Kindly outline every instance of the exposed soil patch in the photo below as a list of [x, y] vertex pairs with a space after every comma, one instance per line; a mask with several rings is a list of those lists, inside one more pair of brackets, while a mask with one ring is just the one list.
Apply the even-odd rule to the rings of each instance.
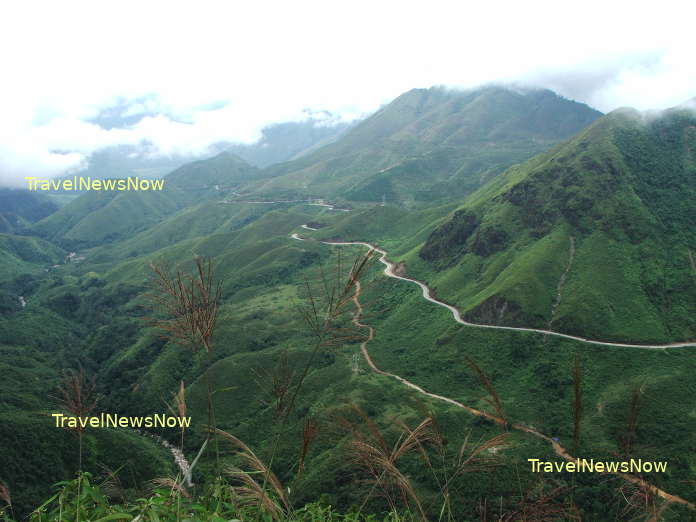
[[406, 265], [403, 261], [395, 264], [393, 270], [396, 276], [397, 275], [403, 277], [407, 275]]
[[558, 307], [561, 303], [563, 288], [574, 259], [576, 247], [575, 242], [575, 238], [571, 235], [570, 240], [569, 255], [566, 267], [558, 282], [556, 299], [552, 307], [548, 324], [548, 328], [550, 329], [555, 318]]

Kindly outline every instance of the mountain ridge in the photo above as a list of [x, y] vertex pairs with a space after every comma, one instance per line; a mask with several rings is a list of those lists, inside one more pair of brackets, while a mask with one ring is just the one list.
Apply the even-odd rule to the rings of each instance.
[[[687, 251], [695, 249], [696, 237], [688, 223], [696, 222], [696, 215], [688, 203], [695, 197], [692, 181], [696, 166], [689, 152], [696, 144], [696, 115], [678, 110], [666, 111], [661, 118], [645, 120], [639, 112], [620, 109], [602, 118], [565, 144], [511, 169], [476, 194], [444, 224], [434, 230], [417, 254], [437, 272], [453, 276], [457, 265], [474, 280], [454, 301], [464, 302], [469, 319], [540, 326], [549, 321], [570, 334], [588, 330], [600, 335], [603, 328], [619, 328], [621, 320], [633, 323], [624, 335], [669, 340], [696, 338], [696, 325], [692, 319], [696, 292], [688, 266]], [[570, 237], [578, 246], [566, 290], [575, 297], [565, 296], [554, 318], [549, 316], [553, 296], [567, 258]], [[536, 281], [538, 299], [530, 316], [529, 284], [535, 280], [533, 270], [551, 271], [556, 275]], [[600, 266], [616, 280], [591, 283], [592, 266]], [[682, 268], [675, 265], [663, 252], [683, 250]], [[652, 271], [669, 275], [670, 281], [650, 281], [649, 263], [656, 263]], [[584, 319], [572, 315], [572, 305], [583, 311]], [[605, 310], [605, 318], [598, 317], [590, 310]], [[529, 265], [520, 260], [530, 255]]]
[[[458, 91], [441, 88], [414, 89], [403, 94], [348, 131], [338, 140], [297, 160], [267, 168], [268, 178], [252, 185], [251, 189], [258, 193], [314, 194], [326, 197], [378, 201], [383, 197], [379, 190], [394, 192], [394, 202], [413, 200], [412, 193], [426, 189], [421, 199], [462, 197], [510, 165], [526, 159], [577, 132], [601, 114], [583, 104], [566, 100], [547, 90], [531, 90], [522, 94], [504, 87], [491, 86], [467, 91]], [[427, 175], [432, 184], [441, 184], [437, 191], [428, 190], [422, 178]]]

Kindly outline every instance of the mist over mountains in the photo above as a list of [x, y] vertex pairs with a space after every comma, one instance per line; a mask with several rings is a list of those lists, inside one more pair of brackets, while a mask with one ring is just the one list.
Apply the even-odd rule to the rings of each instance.
[[97, 2], [1, 2], [0, 165], [0, 522], [59, 522], [94, 521], [415, 522], [696, 521], [696, 59], [695, 5], [683, 2], [460, 2], [197, 1]]
[[[253, 144], [234, 144], [227, 142], [219, 142], [208, 147], [205, 154], [177, 153], [162, 153], [155, 144], [144, 142], [137, 145], [116, 145], [95, 151], [86, 160], [87, 167], [67, 173], [63, 178], [71, 180], [74, 176], [100, 179], [133, 177], [158, 178], [168, 174], [182, 165], [212, 156], [224, 151], [233, 153], [254, 166], [264, 167], [300, 156], [315, 148], [331, 142], [349, 127], [350, 123], [332, 122], [328, 124], [309, 119], [302, 122], [289, 122], [276, 124], [263, 129], [261, 138]], [[117, 126], [126, 125], [128, 118], [107, 118], [108, 123], [100, 120], [100, 124]]]
[[[593, 332], [594, 337], [608, 336], [614, 327], [617, 337], [635, 336], [640, 331], [666, 340], [696, 337], [694, 270], [689, 258], [696, 238], [692, 224], [696, 222], [696, 196], [694, 150], [696, 135], [696, 113], [678, 107], [647, 119], [637, 111], [621, 109], [604, 116], [564, 145], [511, 169], [480, 192], [431, 234], [418, 256], [437, 265], [444, 282], [450, 277], [468, 279], [466, 285], [445, 285], [442, 294], [457, 302], [468, 301], [468, 318], [478, 322], [541, 326], [552, 323], [568, 333]], [[561, 306], [554, 306], [554, 289], [565, 267], [573, 268], [556, 297]], [[530, 306], [530, 297], [547, 285], [545, 303]], [[569, 293], [561, 302], [561, 291]], [[503, 258], [513, 262], [499, 264]], [[601, 266], [601, 273], [592, 269]]]
[[422, 201], [463, 196], [512, 164], [530, 157], [578, 131], [598, 117], [600, 113], [582, 104], [564, 99], [549, 91], [532, 89], [518, 90], [496, 86], [461, 91], [443, 88], [415, 89], [405, 93], [348, 132], [343, 138], [298, 160], [276, 166], [268, 170], [270, 180], [259, 183], [253, 190], [297, 194], [307, 191], [321, 195], [360, 201], [378, 201], [382, 199], [396, 203]]
[[[459, 493], [451, 498], [452, 520], [476, 519], [485, 500], [512, 519], [552, 489], [527, 467], [527, 458], [560, 458], [551, 440], [576, 456], [601, 459], [634, 458], [668, 460], [670, 473], [644, 475], [643, 480], [693, 503], [696, 419], [683, 404], [693, 396], [696, 335], [696, 114], [685, 106], [650, 114], [623, 108], [606, 114], [545, 89], [488, 85], [464, 90], [438, 87], [408, 90], [360, 122], [327, 124], [332, 118], [283, 123], [265, 128], [259, 141], [251, 145], [221, 143], [205, 158], [147, 155], [147, 145], [109, 147], [94, 153], [82, 174], [97, 177], [165, 177], [165, 190], [50, 194], [0, 189], [0, 386], [0, 466], [20, 512], [28, 513], [50, 496], [51, 485], [77, 472], [74, 433], [54, 428], [45, 412], [57, 407], [48, 400], [66, 368], [83, 368], [95, 377], [102, 410], [127, 415], [148, 415], [181, 392], [195, 428], [181, 435], [160, 429], [156, 434], [192, 461], [206, 442], [207, 405], [214, 405], [217, 427], [232, 433], [271, 465], [297, 507], [321, 500], [344, 513], [363, 503], [368, 513], [385, 514], [391, 509], [382, 496], [365, 497], [366, 471], [344, 455], [357, 433], [336, 426], [366, 426], [398, 441], [400, 423], [417, 426], [426, 410], [441, 427], [443, 440], [506, 438], [511, 443], [481, 455], [486, 464], [452, 477]], [[208, 358], [163, 336], [152, 323], [152, 266], [194, 275], [199, 259], [209, 259], [220, 288], [219, 314]], [[128, 453], [129, 476], [123, 478], [124, 499], [150, 495], [142, 485], [153, 478], [178, 472], [170, 452], [152, 437], [116, 429], [85, 431], [84, 469], [117, 468]], [[553, 506], [570, 505], [587, 520], [624, 519], [622, 487], [597, 474], [553, 474]], [[328, 290], [327, 301], [344, 307], [336, 326], [351, 333], [323, 345], [298, 312], [316, 306], [334, 273], [351, 291]], [[393, 462], [434, 520], [440, 512], [440, 485], [415, 452]], [[333, 242], [368, 242], [385, 250], [398, 277], [419, 280], [428, 290], [386, 275], [379, 263], [367, 266], [362, 286], [355, 288], [349, 261], [366, 248]], [[202, 488], [215, 474], [216, 454], [203, 450], [193, 478]], [[111, 129], [138, 123], [117, 110], [94, 121]], [[296, 384], [299, 374], [307, 377], [287, 413], [281, 391]], [[687, 504], [675, 502], [667, 512], [676, 520], [691, 513]], [[456, 308], [467, 326], [432, 299]], [[313, 425], [319, 431], [314, 445], [306, 442]], [[440, 445], [443, 452], [459, 450], [459, 442]], [[276, 433], [280, 411], [288, 419]]]

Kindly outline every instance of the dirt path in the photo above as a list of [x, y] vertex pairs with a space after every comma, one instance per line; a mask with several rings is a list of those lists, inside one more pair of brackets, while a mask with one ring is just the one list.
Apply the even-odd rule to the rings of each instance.
[[[614, 342], [595, 340], [549, 330], [534, 328], [493, 325], [472, 323], [464, 320], [457, 308], [433, 297], [431, 289], [423, 282], [410, 278], [398, 275], [394, 272], [395, 264], [388, 260], [386, 251], [367, 242], [357, 241], [319, 241], [320, 243], [330, 245], [359, 245], [371, 249], [380, 254], [379, 261], [385, 266], [384, 275], [418, 285], [421, 289], [423, 298], [430, 302], [448, 309], [452, 314], [456, 322], [469, 327], [483, 328], [501, 330], [532, 332], [565, 338], [589, 344], [613, 347], [633, 348], [657, 350], [661, 349], [685, 347], [696, 347], [696, 341], [689, 341], [665, 344], [638, 344]], [[294, 232], [290, 237], [299, 241], [309, 240]]]
[[[360, 322], [363, 310], [359, 300], [361, 289], [360, 281], [356, 281], [356, 290], [353, 298], [356, 308], [352, 321], [355, 326], [368, 329], [368, 338], [360, 344], [360, 349], [368, 365], [375, 373], [392, 378], [426, 396], [452, 405], [465, 410], [473, 415], [486, 418], [501, 426], [528, 433], [549, 443], [552, 447], [555, 454], [570, 462], [580, 463], [581, 459], [571, 456], [565, 448], [552, 438], [528, 426], [518, 423], [508, 424], [504, 419], [484, 411], [473, 408], [451, 398], [432, 393], [400, 376], [384, 371], [377, 367], [371, 358], [367, 349], [367, 344], [374, 339], [375, 331], [373, 327]], [[671, 494], [659, 488], [640, 478], [630, 474], [617, 472], [607, 472], [602, 474], [614, 475], [646, 489], [651, 493], [671, 503], [681, 504], [696, 512], [696, 505], [676, 495]]]
[[575, 238], [571, 235], [570, 237], [569, 258], [565, 269], [559, 280], [557, 287], [557, 296], [551, 310], [550, 318], [546, 328], [550, 330], [558, 308], [561, 302], [564, 285], [573, 262], [575, 254]]

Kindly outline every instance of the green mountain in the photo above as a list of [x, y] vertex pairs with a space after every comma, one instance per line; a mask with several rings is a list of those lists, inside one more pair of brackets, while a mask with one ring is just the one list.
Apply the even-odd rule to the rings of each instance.
[[11, 233], [25, 229], [33, 223], [53, 213], [58, 209], [58, 205], [48, 196], [34, 191], [0, 188], [0, 233]]
[[254, 185], [255, 192], [264, 193], [308, 194], [356, 201], [427, 202], [437, 199], [463, 197], [511, 165], [524, 160], [571, 136], [596, 119], [601, 114], [583, 104], [561, 98], [549, 90], [517, 90], [492, 86], [468, 91], [457, 91], [441, 88], [415, 89], [405, 93], [350, 130], [340, 139], [297, 160], [272, 167], [267, 171], [269, 179]]
[[50, 243], [39, 238], [13, 235], [9, 234], [0, 234], [0, 282], [26, 272], [35, 272], [39, 268], [45, 268], [56, 264], [63, 263], [66, 253], [61, 249]]
[[467, 92], [435, 89], [410, 91], [353, 128], [336, 141], [292, 161], [258, 171], [230, 152], [184, 165], [165, 177], [166, 190], [161, 192], [108, 192], [87, 194], [35, 225], [32, 229], [43, 237], [60, 241], [71, 248], [81, 248], [137, 234], [190, 205], [231, 192], [235, 198], [238, 190], [248, 195], [271, 193], [275, 197], [322, 195], [341, 200], [396, 201], [426, 203], [466, 195], [511, 164], [544, 150], [594, 119], [600, 114], [584, 105], [563, 99], [548, 91], [516, 92], [506, 88], [491, 87]]
[[175, 170], [166, 176], [167, 185], [178, 189], [191, 190], [205, 190], [219, 184], [219, 188], [236, 188], [242, 183], [252, 180], [259, 170], [231, 152], [222, 152], [214, 157], [189, 163]]
[[437, 227], [419, 250], [413, 269], [431, 282], [441, 297], [460, 306], [469, 320], [491, 324], [535, 326], [601, 339], [666, 342], [696, 338], [696, 267], [693, 260], [696, 249], [696, 182], [696, 115], [688, 110], [674, 109], [656, 117], [623, 108], [605, 116], [565, 144], [509, 170], [468, 199], [445, 223]]
[[[209, 154], [217, 155], [223, 152], [235, 155], [252, 165], [261, 168], [298, 157], [318, 147], [336, 140], [352, 124], [345, 123], [323, 124], [318, 120], [311, 118], [305, 121], [273, 124], [262, 129], [260, 138], [256, 143], [248, 144], [222, 142], [211, 145]], [[103, 179], [135, 177], [161, 177], [185, 165], [198, 162], [199, 155], [184, 153], [162, 155], [152, 143], [145, 142], [135, 145], [117, 145], [94, 151], [87, 159], [87, 167], [79, 171], [60, 177], [71, 180], [75, 176]], [[116, 113], [104, 114], [94, 122], [107, 129], [115, 128], [124, 128], [137, 123], [143, 116], [155, 116], [155, 114], [142, 114], [125, 118]], [[73, 196], [84, 191], [53, 191], [54, 194]], [[127, 107], [123, 106], [118, 108], [122, 110]]]
[[[596, 473], [532, 473], [527, 458], [558, 461], [550, 436], [571, 451], [576, 426], [581, 434], [573, 455], [606, 460], [637, 458], [668, 461], [670, 472], [645, 474], [649, 482], [693, 501], [696, 417], [684, 409], [684, 397], [692, 396], [696, 360], [691, 349], [629, 351], [530, 332], [472, 328], [455, 323], [449, 310], [426, 302], [414, 284], [385, 277], [377, 262], [362, 277], [359, 311], [351, 291], [326, 338], [318, 339], [313, 326], [325, 324], [321, 295], [334, 304], [333, 277], [346, 280], [350, 264], [364, 247], [334, 246], [289, 237], [376, 241], [411, 276], [428, 282], [440, 298], [457, 305], [470, 321], [547, 328], [595, 338], [645, 342], [694, 338], [694, 266], [694, 115], [679, 109], [654, 118], [624, 109], [598, 119], [596, 111], [546, 92], [486, 88], [461, 94], [438, 89], [410, 91], [345, 134], [341, 139], [285, 164], [257, 170], [230, 153], [183, 166], [168, 176], [162, 193], [87, 193], [35, 225], [35, 231], [59, 245], [84, 248], [85, 259], [43, 271], [44, 264], [65, 252], [36, 237], [7, 237], [0, 247], [27, 265], [0, 281], [0, 297], [8, 301], [0, 320], [0, 441], [0, 469], [14, 496], [16, 513], [27, 513], [49, 497], [52, 483], [73, 477], [77, 467], [77, 434], [55, 428], [49, 415], [59, 407], [53, 399], [62, 370], [81, 367], [96, 378], [102, 411], [136, 416], [164, 412], [183, 380], [188, 414], [194, 419], [182, 442], [178, 430], [156, 430], [192, 462], [204, 444], [208, 402], [213, 403], [216, 425], [240, 438], [276, 473], [298, 514], [306, 502], [383, 517], [390, 507], [349, 451], [358, 430], [381, 431], [387, 448], [402, 435], [401, 421], [413, 427], [431, 414], [443, 438], [395, 461], [433, 521], [443, 514], [442, 477], [451, 485], [452, 520], [494, 518], [521, 519], [520, 504], [572, 506], [584, 520], [625, 519], [626, 483]], [[151, 262], [192, 274], [195, 256], [210, 257], [223, 288], [211, 355], [182, 346], [152, 325]], [[85, 430], [83, 468], [97, 474], [103, 465], [120, 472], [125, 499], [153, 498], [148, 479], [177, 474], [170, 453], [156, 441], [128, 429]], [[216, 472], [217, 446], [208, 443], [194, 469], [192, 495], [203, 495]], [[308, 202], [279, 201], [307, 193], [351, 201], [351, 212], [339, 212]], [[433, 477], [426, 462], [455, 462], [474, 451], [472, 467]], [[456, 405], [455, 401], [492, 414], [497, 399], [509, 422], [505, 428]], [[393, 191], [383, 206], [374, 204], [385, 192], [364, 197], [352, 192], [381, 179]], [[580, 379], [584, 416], [574, 419], [574, 379]], [[506, 445], [474, 452], [478, 443], [502, 435]], [[674, 503], [665, 517], [687, 520], [687, 509]], [[238, 464], [220, 440], [221, 465]], [[532, 426], [549, 438], [532, 437], [514, 425]], [[449, 400], [422, 394], [390, 373]], [[361, 350], [361, 345], [384, 373], [372, 371]], [[174, 503], [167, 497], [159, 517], [165, 519]], [[320, 321], [304, 320], [314, 305]], [[219, 503], [219, 487], [210, 496], [209, 507]], [[635, 406], [635, 390], [645, 394]]]
[[45, 238], [58, 241], [73, 248], [90, 246], [130, 236], [150, 227], [170, 215], [192, 204], [221, 196], [222, 192], [231, 190], [252, 179], [258, 170], [231, 153], [223, 152], [212, 158], [189, 163], [177, 169], [164, 178], [163, 190], [133, 191], [91, 191], [77, 198], [53, 214], [35, 224], [31, 230]]

